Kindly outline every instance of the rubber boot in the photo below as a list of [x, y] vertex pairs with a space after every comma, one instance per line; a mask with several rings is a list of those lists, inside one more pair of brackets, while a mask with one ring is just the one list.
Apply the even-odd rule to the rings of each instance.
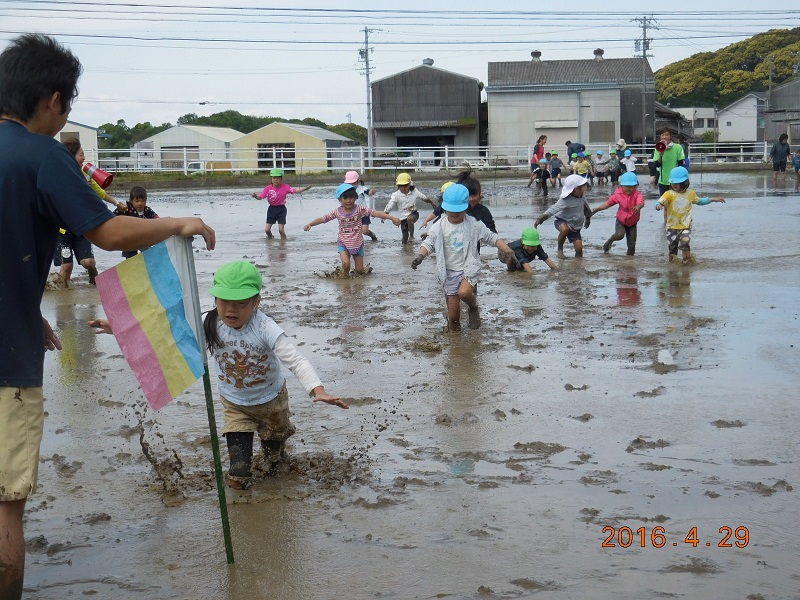
[[231, 432], [226, 434], [226, 438], [230, 461], [230, 468], [226, 480], [227, 485], [233, 489], [246, 490], [252, 485], [252, 478], [251, 465], [253, 449], [253, 432]]
[[270, 466], [272, 466], [276, 463], [285, 458], [286, 455], [285, 450], [285, 442], [276, 440], [261, 440], [262, 449], [264, 456], [265, 463]]

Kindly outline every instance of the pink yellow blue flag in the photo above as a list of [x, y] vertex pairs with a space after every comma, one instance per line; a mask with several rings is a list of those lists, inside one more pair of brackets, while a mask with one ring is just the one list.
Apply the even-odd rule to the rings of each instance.
[[191, 239], [174, 237], [160, 243], [100, 274], [96, 279], [98, 291], [108, 320], [124, 355], [152, 408], [157, 411], [173, 400], [205, 373], [205, 356], [198, 341], [203, 339], [199, 327], [199, 309], [193, 289], [196, 285]]

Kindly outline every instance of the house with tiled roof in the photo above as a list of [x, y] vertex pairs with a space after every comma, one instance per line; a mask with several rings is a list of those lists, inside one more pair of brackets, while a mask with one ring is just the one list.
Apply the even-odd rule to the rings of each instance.
[[578, 60], [545, 60], [539, 51], [533, 51], [531, 61], [490, 62], [488, 66], [487, 94], [489, 127], [488, 142], [490, 146], [532, 145], [540, 135], [548, 135], [547, 148], [562, 150], [566, 141], [605, 145], [622, 138], [631, 143], [641, 143], [644, 131], [648, 140], [652, 141], [654, 128], [655, 76], [646, 58], [605, 59], [603, 49], [596, 49], [592, 59]]

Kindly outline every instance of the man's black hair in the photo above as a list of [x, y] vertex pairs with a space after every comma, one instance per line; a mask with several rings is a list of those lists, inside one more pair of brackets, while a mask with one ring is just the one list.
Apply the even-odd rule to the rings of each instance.
[[0, 55], [0, 115], [15, 117], [25, 122], [34, 117], [39, 103], [44, 99], [48, 99], [56, 92], [60, 92], [62, 114], [66, 113], [78, 93], [77, 83], [82, 71], [80, 61], [68, 50], [51, 37], [41, 34], [24, 34], [14, 39], [11, 43]]

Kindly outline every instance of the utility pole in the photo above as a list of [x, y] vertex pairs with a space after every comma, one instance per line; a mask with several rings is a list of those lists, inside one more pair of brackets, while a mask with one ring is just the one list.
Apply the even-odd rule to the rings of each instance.
[[[642, 65], [642, 146], [644, 151], [647, 138], [647, 130], [646, 119], [647, 115], [646, 106], [647, 79], [646, 76], [647, 58], [653, 56], [647, 52], [650, 50], [650, 42], [652, 41], [647, 35], [648, 25], [656, 29], [655, 21], [652, 17], [642, 16], [644, 17], [632, 19], [633, 21], [639, 23], [642, 28], [642, 36], [641, 40], [636, 40], [635, 44], [635, 48], [637, 52], [641, 49]], [[655, 120], [655, 113], [653, 117]]]
[[370, 78], [371, 70], [370, 61], [369, 32], [376, 31], [365, 27], [364, 30], [365, 42], [363, 47], [359, 51], [359, 60], [364, 62], [363, 72], [366, 77], [367, 119], [368, 123], [367, 127], [368, 131], [367, 139], [368, 143], [368, 166], [371, 170], [373, 166], [373, 135], [372, 102]]
[[772, 80], [773, 74], [774, 56], [770, 54], [767, 58], [769, 65], [769, 79], [768, 92], [766, 102], [766, 111], [770, 110], [772, 103]]

